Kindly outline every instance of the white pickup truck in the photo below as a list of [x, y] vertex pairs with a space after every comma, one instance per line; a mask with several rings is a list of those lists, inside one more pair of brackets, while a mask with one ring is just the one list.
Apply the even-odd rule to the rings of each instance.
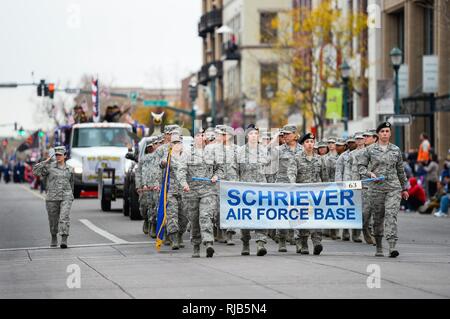
[[132, 131], [131, 125], [123, 123], [85, 123], [73, 125], [70, 143], [70, 159], [66, 162], [74, 168], [74, 197], [79, 199], [81, 190], [94, 189], [98, 189], [98, 196], [101, 201], [101, 207], [103, 211], [108, 211], [112, 208], [110, 202], [123, 197], [123, 189], [125, 173], [132, 164], [131, 160], [125, 158], [128, 149], [132, 147], [133, 142], [128, 133]]

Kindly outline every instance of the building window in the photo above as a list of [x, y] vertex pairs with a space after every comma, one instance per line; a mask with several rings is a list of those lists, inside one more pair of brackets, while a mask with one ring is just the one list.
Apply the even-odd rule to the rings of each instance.
[[265, 99], [267, 99], [266, 88], [270, 85], [274, 94], [275, 95], [278, 89], [278, 64], [272, 63], [268, 64], [261, 64], [260, 67], [260, 82], [261, 96]]
[[424, 8], [424, 52], [425, 55], [430, 55], [434, 54], [434, 12], [433, 7], [426, 7], [428, 8]]
[[277, 40], [277, 28], [274, 28], [274, 21], [276, 21], [277, 17], [277, 13], [275, 12], [261, 12], [260, 15], [260, 42], [263, 44], [272, 44], [276, 42]]
[[[402, 11], [396, 14], [397, 18], [397, 46], [403, 53], [404, 56], [405, 53], [405, 48], [404, 44], [405, 40], [405, 28], [404, 11]], [[404, 61], [404, 57], [403, 57], [403, 61]]]

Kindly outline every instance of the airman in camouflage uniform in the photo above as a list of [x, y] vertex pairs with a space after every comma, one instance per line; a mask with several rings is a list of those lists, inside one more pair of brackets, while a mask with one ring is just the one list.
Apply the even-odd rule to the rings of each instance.
[[360, 174], [368, 178], [374, 178], [384, 176], [385, 180], [381, 182], [372, 183], [370, 190], [369, 188], [370, 203], [373, 208], [374, 216], [374, 232], [377, 248], [375, 256], [383, 256], [382, 244], [382, 240], [384, 233], [389, 243], [389, 251], [390, 257], [396, 257], [400, 254], [395, 248], [398, 239], [397, 232], [397, 217], [400, 207], [401, 198], [408, 199], [407, 184], [407, 178], [403, 166], [402, 153], [398, 146], [388, 143], [391, 136], [391, 125], [388, 121], [379, 125], [377, 129], [377, 133], [379, 137], [379, 141], [365, 148], [363, 152], [358, 158], [358, 169]]
[[48, 214], [51, 237], [52, 237], [50, 247], [57, 247], [57, 237], [58, 231], [61, 236], [60, 248], [67, 248], [67, 239], [69, 235], [70, 221], [70, 210], [74, 199], [73, 192], [74, 187], [73, 172], [73, 168], [65, 164], [65, 156], [66, 150], [64, 146], [54, 148], [56, 158], [56, 162], [51, 162], [51, 157], [37, 164], [33, 168], [34, 175], [46, 178], [47, 185], [46, 190], [46, 206]]
[[[315, 136], [310, 133], [306, 133], [299, 142], [304, 146], [304, 151], [299, 154], [296, 154], [289, 167], [288, 168], [288, 176], [290, 183], [309, 183], [328, 182], [328, 177], [327, 170], [324, 158], [314, 153], [313, 148]], [[306, 229], [295, 230], [295, 235], [297, 248], [295, 252], [303, 254], [309, 254], [308, 243], [308, 238], [310, 235], [314, 246], [314, 255], [319, 255], [323, 249], [321, 242], [322, 240], [322, 233], [320, 229], [311, 231]]]
[[[224, 125], [218, 125], [216, 128], [216, 141], [214, 144], [208, 145], [208, 156], [213, 158], [209, 159], [222, 166], [223, 168], [223, 175], [218, 177], [222, 180], [231, 181], [238, 181], [239, 179], [237, 168], [236, 155], [239, 147], [233, 142], [234, 134], [234, 130], [232, 127]], [[215, 212], [214, 221], [217, 230], [219, 242], [221, 237], [220, 222], [220, 202], [218, 198]], [[237, 231], [234, 229], [226, 229], [226, 241], [227, 245], [235, 245], [232, 237]]]
[[217, 197], [217, 186], [216, 182], [193, 181], [192, 177], [205, 178], [212, 180], [214, 176], [222, 176], [222, 166], [218, 165], [213, 161], [213, 157], [209, 156], [205, 147], [205, 138], [203, 130], [199, 130], [195, 135], [194, 140], [194, 145], [189, 151], [183, 152], [178, 164], [175, 172], [184, 192], [183, 199], [186, 209], [189, 213], [189, 217], [191, 228], [191, 242], [193, 245], [193, 258], [200, 258], [200, 244], [203, 243], [206, 247], [206, 257], [213, 257], [214, 252], [213, 243], [214, 239], [213, 232], [213, 216], [216, 205]]
[[183, 152], [183, 147], [181, 137], [178, 133], [178, 131], [171, 133], [171, 143], [162, 146], [157, 150], [164, 149], [164, 152], [161, 157], [160, 166], [163, 170], [167, 164], [167, 160], [170, 149], [172, 149], [171, 161], [171, 165], [169, 173], [170, 177], [170, 183], [167, 198], [167, 209], [166, 224], [167, 236], [171, 243], [172, 250], [177, 250], [184, 247], [182, 236], [187, 229], [188, 221], [187, 211], [185, 211], [182, 199], [182, 188], [179, 181], [176, 177], [177, 166]]
[[[237, 153], [237, 158], [239, 177], [239, 181], [244, 182], [267, 183], [266, 176], [265, 174], [267, 165], [270, 164], [270, 160], [268, 156], [267, 149], [265, 146], [258, 144], [259, 133], [259, 129], [252, 125], [250, 125], [246, 132], [248, 143], [239, 149]], [[267, 242], [267, 230], [256, 229], [257, 256], [263, 256], [268, 252], [264, 246]], [[241, 238], [243, 245], [241, 255], [250, 255], [250, 246], [249, 242], [251, 238], [249, 229], [241, 229]]]
[[[363, 236], [365, 240], [368, 244], [375, 244], [375, 241], [372, 237], [369, 230], [369, 225], [371, 213], [371, 209], [369, 193], [368, 189], [372, 183], [364, 183], [362, 190], [362, 199], [363, 221]], [[359, 174], [358, 167], [358, 160], [364, 151], [364, 146], [362, 147], [358, 144], [358, 148], [350, 153], [352, 157], [352, 180], [362, 180], [366, 178], [366, 177]], [[367, 146], [373, 144], [372, 140], [375, 141], [374, 135], [375, 137], [376, 135], [375, 131], [367, 131], [361, 135], [364, 139], [364, 144]], [[365, 142], [370, 140], [369, 145]], [[357, 138], [357, 143], [361, 143], [360, 142]], [[359, 133], [357, 137], [360, 135]]]
[[146, 205], [142, 207], [141, 213], [144, 219], [144, 234], [149, 232], [148, 228], [150, 224], [150, 235], [152, 238], [156, 238], [156, 212], [159, 196], [159, 186], [162, 176], [162, 172], [156, 159], [157, 159], [155, 152], [158, 147], [159, 138], [156, 136], [152, 136], [148, 138], [146, 148], [147, 153], [140, 160], [136, 172], [136, 186], [138, 186], [137, 177], [139, 174], [141, 189], [140, 195], [145, 200]]
[[[336, 149], [336, 143], [339, 143], [339, 147], [345, 146], [345, 141], [342, 139], [337, 140], [335, 137], [328, 138], [327, 143], [329, 151], [324, 157], [325, 162], [327, 169], [328, 178], [329, 182], [335, 182], [335, 174], [336, 162], [339, 157], [339, 155]], [[329, 229], [329, 235], [331, 239], [335, 240], [340, 238], [338, 229]], [[324, 236], [326, 231], [324, 230]]]
[[[302, 152], [303, 148], [297, 141], [298, 136], [296, 135], [297, 131], [296, 125], [288, 124], [282, 128], [281, 133], [283, 133], [283, 136], [285, 144], [278, 147], [278, 171], [276, 177], [276, 183], [290, 183], [288, 175], [288, 169], [291, 164], [292, 159], [298, 154]], [[278, 232], [279, 248], [279, 252], [287, 252], [286, 244], [286, 240], [288, 239], [295, 244], [293, 236], [294, 236], [294, 231], [290, 229], [291, 230], [287, 230], [280, 229]], [[292, 239], [290, 238], [292, 235]]]
[[[356, 142], [354, 137], [349, 137], [346, 142], [347, 146], [347, 150], [340, 155], [336, 163], [335, 176], [335, 182], [347, 181], [351, 181], [352, 176], [351, 175], [351, 165], [349, 165], [349, 153], [356, 148]], [[342, 241], [350, 241], [350, 233], [348, 229], [343, 229], [342, 234]]]

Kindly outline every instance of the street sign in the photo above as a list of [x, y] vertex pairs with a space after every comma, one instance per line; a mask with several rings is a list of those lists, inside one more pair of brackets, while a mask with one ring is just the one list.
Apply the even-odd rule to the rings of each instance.
[[428, 55], [430, 56], [423, 56], [423, 82], [422, 87], [423, 85], [422, 93], [434, 93], [438, 91], [439, 73], [439, 63], [438, 56]]
[[73, 94], [78, 94], [80, 93], [80, 89], [72, 89], [68, 88], [64, 90], [66, 92], [64, 93]]
[[136, 104], [137, 100], [138, 96], [139, 98], [139, 93], [134, 91], [129, 93], [129, 97], [131, 101], [132, 104]]
[[144, 100], [143, 102], [143, 106], [150, 107], [163, 107], [168, 106], [168, 101], [166, 100]]
[[399, 126], [410, 125], [412, 122], [412, 116], [408, 114], [403, 114], [401, 115], [387, 115], [385, 121], [387, 121], [391, 123], [393, 125]]

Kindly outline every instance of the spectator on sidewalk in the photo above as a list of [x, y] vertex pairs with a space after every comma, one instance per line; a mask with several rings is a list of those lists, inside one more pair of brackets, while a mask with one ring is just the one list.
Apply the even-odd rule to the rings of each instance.
[[436, 193], [437, 189], [437, 185], [439, 181], [439, 165], [437, 161], [437, 156], [436, 154], [432, 154], [431, 159], [428, 164], [428, 165], [423, 167], [426, 172], [426, 185], [428, 192], [428, 198], [429, 198], [433, 197]]
[[420, 143], [421, 141], [419, 148], [417, 161], [420, 162], [425, 163], [431, 160], [430, 152], [431, 148], [431, 144], [430, 144], [428, 136], [426, 133], [421, 133], [419, 139], [420, 137]]
[[440, 201], [439, 209], [433, 214], [437, 217], [446, 217], [448, 216], [448, 212], [450, 196], [448, 188], [449, 188], [450, 177], [448, 176], [447, 175], [441, 183], [442, 187], [442, 196], [440, 197]]
[[407, 209], [408, 209], [413, 212], [414, 212], [418, 211], [419, 207], [423, 206], [425, 203], [426, 199], [426, 195], [424, 190], [422, 186], [418, 184], [417, 180], [414, 176], [409, 179], [410, 188], [408, 190], [409, 197], [406, 203]]

